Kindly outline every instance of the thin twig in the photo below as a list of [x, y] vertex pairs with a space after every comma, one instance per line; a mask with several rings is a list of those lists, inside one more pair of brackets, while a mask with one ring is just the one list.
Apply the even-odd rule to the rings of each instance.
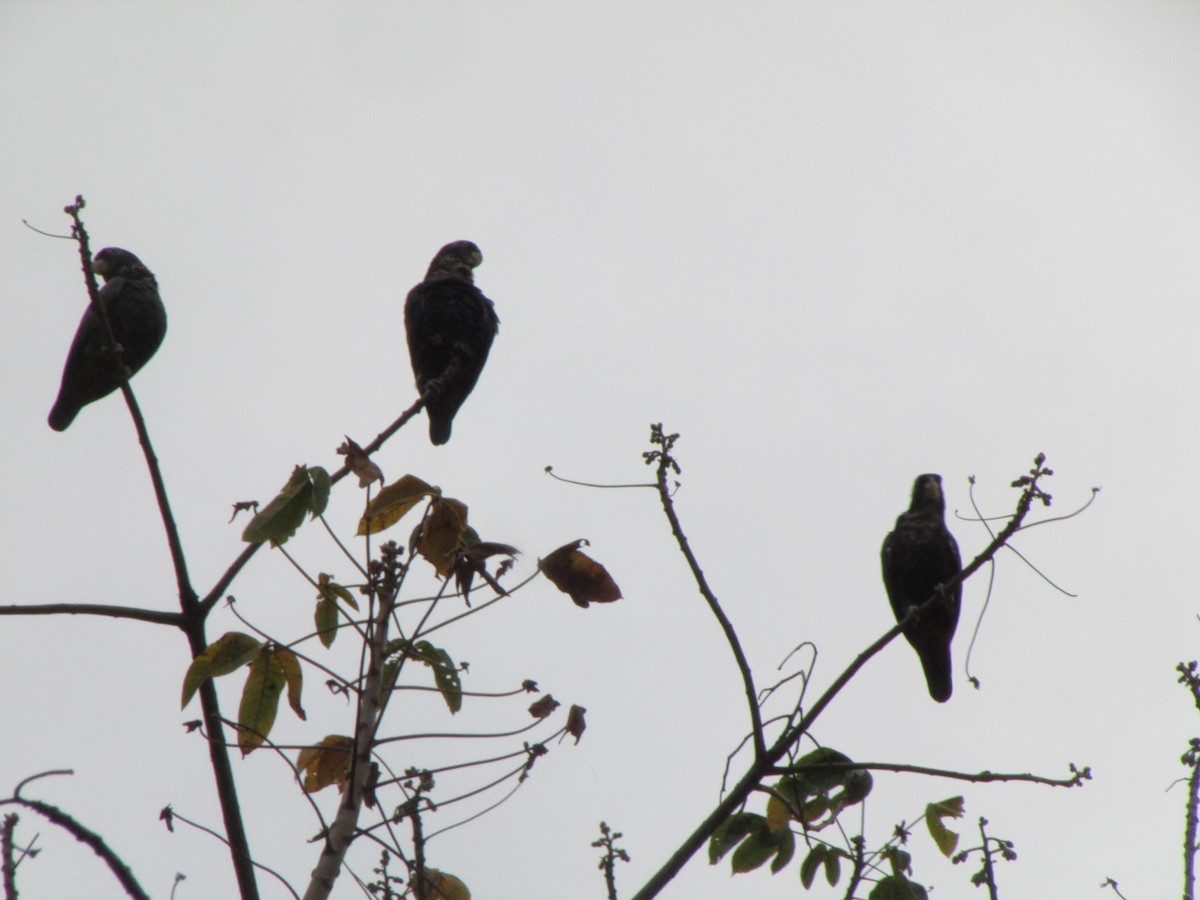
[[972, 773], [916, 765], [880, 762], [853, 762], [837, 763], [838, 762], [773, 767], [767, 771], [766, 775], [791, 775], [814, 772], [835, 771], [875, 770], [917, 774], [981, 783], [994, 782], [1025, 782], [1057, 787], [1076, 787], [1091, 779], [1090, 767], [1079, 769], [1071, 765], [1072, 775], [1068, 778], [1057, 779], [1026, 773], [996, 773], [987, 771]]
[[[170, 819], [180, 821], [193, 828], [208, 834], [222, 843], [228, 845], [226, 838], [214, 830], [188, 818], [171, 809], [170, 814]], [[291, 895], [295, 900], [300, 900], [299, 896], [286, 879], [280, 873], [264, 864], [254, 861], [253, 865], [276, 878]]]
[[651, 428], [651, 441], [662, 448], [645, 454], [646, 462], [656, 464], [656, 482], [661, 503], [679, 547], [687, 562], [700, 592], [707, 602], [711, 611], [718, 621], [734, 656], [743, 681], [744, 691], [747, 699], [756, 758], [761, 759], [766, 751], [760, 708], [752, 673], [736, 632], [710, 587], [691, 548], [675, 510], [667, 481], [668, 470], [680, 471], [670, 452], [678, 435], [665, 435], [660, 423]]

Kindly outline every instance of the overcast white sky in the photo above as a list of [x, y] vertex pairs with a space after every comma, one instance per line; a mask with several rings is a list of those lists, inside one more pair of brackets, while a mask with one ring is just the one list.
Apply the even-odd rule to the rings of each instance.
[[[951, 702], [930, 702], [913, 653], [898, 641], [871, 663], [821, 721], [815, 737], [855, 758], [1063, 776], [1070, 762], [1094, 767], [1084, 790], [954, 783], [879, 773], [864, 822], [871, 847], [933, 800], [965, 793], [967, 840], [981, 814], [1020, 854], [998, 872], [1003, 897], [1104, 897], [1106, 875], [1132, 900], [1180, 896], [1184, 792], [1178, 758], [1200, 726], [1172, 666], [1200, 655], [1195, 580], [1200, 168], [1200, 6], [1192, 2], [892, 3], [543, 2], [73, 3], [0, 1], [0, 447], [9, 475], [0, 522], [6, 602], [87, 601], [175, 608], [172, 572], [131, 424], [118, 397], [88, 408], [64, 435], [44, 424], [85, 298], [73, 244], [39, 237], [20, 222], [65, 232], [61, 207], [82, 192], [94, 245], [131, 248], [157, 274], [171, 322], [164, 348], [134, 382], [161, 459], [197, 586], [205, 591], [239, 551], [240, 524], [226, 525], [232, 501], [270, 498], [297, 462], [335, 466], [343, 433], [365, 442], [413, 400], [401, 301], [443, 242], [471, 238], [486, 255], [476, 278], [503, 320], [487, 369], [444, 448], [428, 445], [424, 419], [402, 431], [377, 458], [390, 480], [411, 471], [467, 502], [480, 534], [524, 549], [518, 576], [557, 545], [584, 536], [621, 585], [624, 601], [582, 611], [544, 583], [442, 635], [476, 690], [504, 689], [527, 677], [590, 712], [582, 744], [556, 747], [509, 805], [432, 843], [433, 864], [460, 875], [480, 900], [604, 896], [592, 841], [601, 818], [625, 832], [621, 895], [630, 896], [716, 801], [724, 758], [747, 727], [737, 673], [650, 492], [588, 491], [551, 482], [543, 468], [594, 481], [637, 482], [651, 420], [682, 433], [679, 513], [762, 681], [800, 641], [820, 646], [814, 685], [823, 686], [892, 622], [878, 573], [878, 548], [920, 472], [942, 473], [951, 510], [969, 514], [968, 476], [988, 514], [1011, 510], [1010, 480], [1046, 451], [1057, 513], [1103, 493], [1084, 517], [1021, 535], [1017, 546], [1076, 598], [1054, 592], [1010, 554], [1002, 558], [972, 663], [983, 691], [968, 686], [961, 665], [986, 592], [984, 577], [967, 583]], [[34, 789], [107, 836], [156, 898], [183, 872], [180, 900], [232, 896], [225, 853], [207, 836], [158, 824], [161, 806], [218, 825], [202, 743], [182, 733], [177, 691], [188, 660], [183, 637], [139, 623], [7, 618], [0, 625], [4, 725], [0, 793], [47, 767], [77, 772]], [[302, 884], [315, 858], [314, 826], [281, 764], [263, 752], [238, 765], [253, 842], [262, 860]], [[232, 590], [244, 615], [288, 635], [307, 627], [312, 592], [280, 557], [262, 551]], [[20, 870], [29, 897], [120, 896], [87, 851], [25, 815], [45, 852]], [[679, 898], [795, 897], [797, 871], [733, 878], [698, 857], [664, 896]], [[946, 898], [975, 896], [970, 865], [953, 866], [917, 831], [915, 876]], [[524, 699], [507, 709], [414, 707], [413, 730], [484, 727], [520, 721]], [[299, 742], [348, 727], [313, 673], [307, 726], [281, 713], [280, 736]], [[296, 547], [314, 569], [350, 574], [313, 530]], [[361, 496], [344, 484], [330, 515], [349, 534]], [[980, 525], [950, 520], [966, 557], [987, 543]], [[399, 766], [434, 764], [415, 749]], [[222, 612], [209, 633], [238, 626]]]

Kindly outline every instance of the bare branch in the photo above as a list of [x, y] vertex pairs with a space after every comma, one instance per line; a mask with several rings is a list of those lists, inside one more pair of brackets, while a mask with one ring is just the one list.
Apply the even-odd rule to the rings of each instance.
[[[785, 730], [765, 752], [758, 754], [746, 772], [733, 788], [634, 896], [633, 900], [648, 900], [657, 896], [730, 815], [739, 808], [764, 778], [812, 726], [838, 693], [869, 660], [896, 637], [911, 617], [919, 616], [934, 604], [941, 602], [942, 595], [967, 578], [991, 560], [1021, 526], [1036, 498], [1047, 504], [1049, 498], [1038, 486], [1039, 477], [1050, 473], [1041, 466], [1045, 458], [1039, 454], [1030, 476], [1023, 476], [1013, 484], [1023, 489], [1014, 514], [1007, 525], [980, 554], [954, 578], [943, 585], [918, 607], [912, 608], [900, 622], [858, 655], [819, 698], [794, 727]], [[658, 450], [645, 454], [648, 462], [658, 459]]]
[[31, 615], [90, 615], [129, 619], [164, 625], [181, 627], [185, 617], [180, 613], [168, 612], [147, 609], [110, 605], [59, 603], [55, 604], [15, 605], [0, 606], [0, 615], [12, 615], [16, 616]]
[[910, 764], [853, 761], [845, 763], [829, 763], [774, 767], [765, 774], [772, 775], [791, 775], [814, 772], [833, 771], [876, 770], [918, 774], [979, 783], [998, 782], [1025, 782], [1057, 787], [1077, 787], [1092, 778], [1089, 766], [1081, 769], [1071, 766], [1072, 775], [1068, 778], [1058, 779], [1026, 773], [996, 773], [988, 771], [973, 773], [955, 771]]
[[87, 828], [71, 816], [54, 806], [40, 801], [20, 797], [20, 789], [34, 779], [53, 774], [66, 774], [65, 770], [44, 773], [22, 781], [11, 797], [0, 801], [0, 805], [15, 804], [34, 811], [46, 818], [92, 849], [107, 865], [128, 896], [137, 900], [149, 900], [149, 895], [141, 888], [129, 867], [124, 862], [107, 844], [101, 836]]
[[725, 614], [715, 594], [709, 586], [688, 541], [674, 508], [672, 496], [667, 484], [667, 470], [680, 471], [670, 452], [678, 435], [665, 435], [660, 423], [651, 426], [651, 442], [662, 448], [644, 454], [647, 464], [656, 464], [656, 481], [662, 505], [680, 549], [685, 557], [699, 590], [717, 619], [734, 656], [742, 678], [749, 709], [756, 759], [762, 759], [766, 752], [760, 708], [751, 670], [732, 623]]

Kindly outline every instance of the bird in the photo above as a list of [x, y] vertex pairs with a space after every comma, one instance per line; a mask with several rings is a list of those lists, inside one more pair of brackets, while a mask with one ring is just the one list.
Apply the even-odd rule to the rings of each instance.
[[[910, 508], [897, 518], [894, 530], [885, 537], [881, 552], [883, 582], [896, 620], [902, 620], [911, 607], [921, 605], [962, 570], [958, 545], [944, 523], [945, 502], [940, 474], [921, 474], [914, 481]], [[947, 701], [952, 693], [951, 643], [958, 621], [961, 603], [961, 583], [946, 590], [940, 602], [926, 609], [904, 628], [905, 637], [918, 653], [931, 698], [940, 703]]]
[[483, 259], [480, 249], [471, 241], [461, 240], [446, 244], [435, 255], [423, 280], [407, 294], [404, 313], [407, 341], [417, 388], [424, 401], [429, 420], [430, 441], [435, 445], [445, 444], [450, 439], [453, 419], [477, 382], [499, 326], [493, 303], [474, 284], [473, 270]]
[[[106, 282], [97, 295], [120, 349], [121, 363], [128, 368], [131, 376], [139, 371], [157, 351], [165, 336], [167, 321], [155, 276], [134, 254], [124, 249], [111, 247], [100, 250], [94, 257], [93, 268]], [[116, 390], [124, 380], [124, 373], [112, 354], [96, 311], [89, 304], [80, 321], [65, 362], [59, 393], [48, 418], [50, 427], [60, 432], [68, 428], [83, 407], [104, 397]]]

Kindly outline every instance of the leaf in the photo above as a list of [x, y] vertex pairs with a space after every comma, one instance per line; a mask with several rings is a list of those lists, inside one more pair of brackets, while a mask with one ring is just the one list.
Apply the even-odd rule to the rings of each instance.
[[[796, 777], [800, 780], [800, 789], [807, 793], [815, 793], [828, 791], [843, 784], [848, 770], [831, 769], [826, 771], [812, 771], [798, 773]], [[795, 766], [818, 766], [828, 764], [844, 764], [853, 762], [847, 755], [829, 747], [820, 747], [806, 754], [796, 761]]]
[[321, 643], [327, 648], [331, 646], [338, 634], [339, 614], [338, 599], [357, 611], [360, 606], [349, 590], [343, 586], [332, 581], [331, 576], [325, 573], [318, 573], [318, 601], [314, 613], [314, 624]]
[[353, 738], [339, 735], [329, 735], [324, 738], [319, 745], [301, 750], [297, 758], [297, 769], [304, 773], [303, 788], [307, 793], [313, 793], [332, 784], [338, 785], [339, 791], [344, 790], [349, 777], [353, 747]]
[[859, 803], [866, 799], [873, 787], [873, 778], [869, 771], [862, 769], [858, 770], [848, 770], [845, 774], [844, 786], [845, 790], [840, 802], [843, 807]]
[[622, 597], [620, 590], [603, 565], [579, 551], [579, 547], [588, 543], [581, 539], [558, 548], [545, 558], [538, 561], [539, 570], [561, 591], [568, 594], [577, 605], [586, 609], [591, 602], [614, 602]]
[[185, 676], [182, 693], [181, 708], [186, 707], [195, 692], [206, 679], [228, 674], [247, 664], [262, 645], [261, 641], [247, 634], [240, 632], [228, 632], [210, 645], [198, 656], [194, 658]]
[[425, 868], [425, 879], [429, 889], [424, 892], [426, 896], [439, 898], [439, 900], [470, 900], [471, 896], [470, 892], [464, 883], [459, 879], [452, 875], [433, 868]]
[[406, 474], [397, 481], [383, 488], [377, 496], [372, 499], [360, 521], [357, 532], [358, 537], [378, 533], [390, 527], [425, 498], [439, 496], [441, 492], [415, 476]]
[[731, 869], [736, 874], [742, 874], [761, 867], [767, 860], [776, 857], [771, 867], [773, 872], [777, 872], [787, 865], [794, 853], [794, 834], [789, 830], [773, 832], [766, 826], [765, 820], [760, 818], [757, 824], [735, 850], [731, 860]]
[[279, 697], [288, 681], [286, 669], [287, 663], [281, 657], [284, 653], [296, 660], [290, 651], [274, 650], [263, 648], [253, 657], [239, 707], [238, 722], [239, 727], [238, 743], [243, 755], [247, 755], [262, 744], [271, 731], [277, 714]]
[[789, 829], [781, 832], [771, 833], [777, 847], [776, 856], [771, 865], [771, 874], [776, 874], [784, 869], [794, 856], [795, 848], [795, 834]]
[[292, 651], [284, 648], [278, 648], [273, 655], [274, 659], [282, 671], [286, 682], [288, 702], [294, 713], [302, 720], [306, 720], [306, 714], [301, 704], [302, 682], [302, 672], [298, 659]]
[[[767, 809], [768, 823], [774, 831], [786, 826], [791, 819], [807, 823], [813, 821], [826, 811], [826, 805], [823, 798], [818, 796], [814, 802], [810, 796], [816, 793], [804, 775], [786, 775], [775, 784], [775, 790], [778, 796], [773, 795], [769, 796]], [[810, 807], [805, 815], [806, 803]]]
[[842, 854], [840, 851], [831, 848], [827, 853], [824, 862], [825, 874], [827, 882], [831, 887], [836, 885], [840, 877], [840, 861]]
[[358, 444], [346, 435], [345, 442], [337, 450], [338, 454], [346, 456], [346, 466], [359, 478], [359, 487], [365, 487], [377, 480], [382, 484], [385, 480], [382, 471], [369, 457]]
[[468, 508], [465, 503], [451, 498], [440, 497], [433, 499], [430, 512], [422, 524], [415, 545], [416, 551], [434, 566], [440, 577], [447, 578], [452, 572], [455, 558], [467, 529]]
[[947, 817], [954, 818], [961, 818], [964, 814], [965, 807], [963, 798], [959, 796], [937, 803], [927, 804], [925, 815], [926, 826], [931, 836], [944, 856], [948, 857], [952, 856], [957, 846], [959, 835], [945, 826], [943, 819]]
[[[477, 534], [473, 528], [468, 527], [463, 537], [462, 546], [457, 553], [454, 564], [454, 572], [457, 590], [470, 606], [469, 594], [475, 573], [481, 573], [501, 594], [504, 590], [488, 575], [485, 561], [492, 556], [504, 555], [509, 557], [508, 566], [520, 552], [517, 548], [501, 543], [480, 541]], [[504, 572], [503, 564], [497, 574]]]
[[460, 711], [462, 703], [462, 689], [457, 667], [447, 652], [443, 649], [435, 647], [429, 641], [420, 641], [405, 651], [408, 655], [424, 663], [433, 670], [436, 685], [452, 714]]
[[552, 714], [557, 707], [561, 705], [559, 701], [555, 700], [550, 694], [546, 694], [529, 706], [529, 712], [534, 718], [541, 719], [545, 718]]
[[801, 865], [800, 874], [802, 884], [805, 889], [810, 889], [815, 881], [816, 874], [824, 860], [827, 850], [827, 845], [820, 843], [816, 843]]
[[740, 812], [730, 816], [715, 830], [709, 842], [709, 858], [710, 864], [715, 864], [745, 837], [755, 829], [765, 825], [765, 818], [759, 814], [748, 812]]
[[868, 896], [868, 900], [928, 900], [928, 893], [924, 887], [901, 876], [890, 875], [879, 880]]
[[242, 536], [243, 541], [255, 544], [269, 541], [272, 546], [281, 546], [292, 536], [303, 522], [306, 513], [311, 513], [314, 518], [322, 513], [326, 506], [331, 488], [331, 480], [326, 470], [320, 467], [296, 466], [288, 482], [274, 499], [258, 512], [246, 527]]
[[569, 710], [565, 729], [566, 733], [574, 737], [577, 746], [586, 727], [585, 717], [586, 709], [577, 705], [572, 705]]
[[336, 638], [338, 630], [338, 621], [339, 617], [337, 604], [333, 601], [323, 599], [317, 602], [314, 614], [314, 623], [317, 634], [324, 647], [329, 648]]
[[359, 604], [350, 590], [332, 580], [332, 576], [325, 573], [318, 573], [318, 583], [319, 597], [330, 600], [340, 600], [355, 610], [359, 610]]

